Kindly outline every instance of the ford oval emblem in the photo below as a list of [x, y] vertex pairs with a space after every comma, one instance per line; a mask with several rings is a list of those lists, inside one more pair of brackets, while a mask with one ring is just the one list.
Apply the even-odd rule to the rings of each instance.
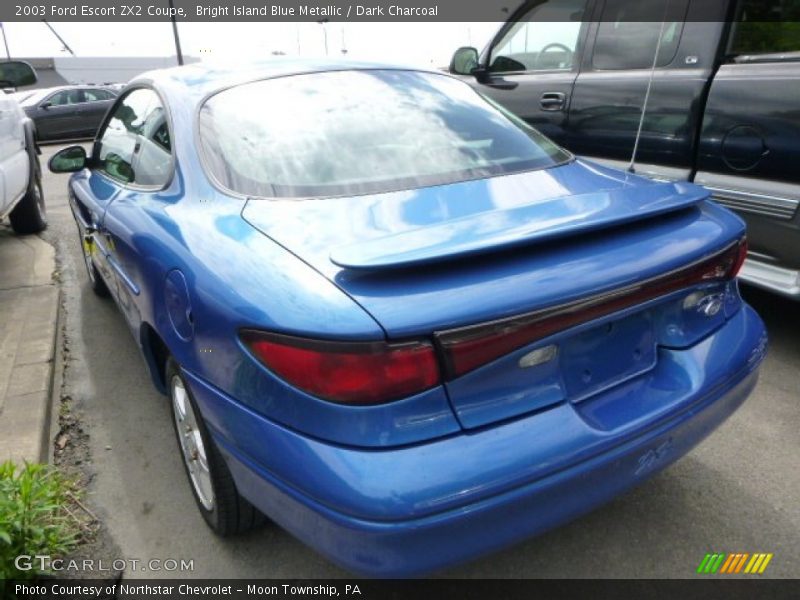
[[720, 294], [713, 294], [703, 297], [697, 304], [697, 310], [708, 317], [712, 317], [719, 313], [723, 306], [724, 295]]

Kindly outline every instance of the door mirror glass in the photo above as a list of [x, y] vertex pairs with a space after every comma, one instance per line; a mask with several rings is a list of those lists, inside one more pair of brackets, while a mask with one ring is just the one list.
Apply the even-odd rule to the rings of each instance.
[[49, 109], [52, 105], [53, 104], [49, 101], [42, 103], [40, 106], [41, 109], [45, 110]]
[[52, 156], [48, 164], [50, 171], [54, 173], [67, 173], [79, 171], [86, 166], [87, 156], [85, 149], [80, 146], [71, 146], [61, 150]]
[[103, 159], [103, 170], [112, 177], [124, 183], [133, 183], [135, 174], [132, 166], [127, 159], [113, 152], [108, 152]]
[[29, 63], [18, 61], [4, 61], [0, 63], [0, 88], [17, 87], [32, 85], [36, 83], [37, 79], [36, 73]]
[[461, 47], [455, 52], [451, 61], [449, 69], [450, 73], [461, 75], [470, 75], [479, 65], [479, 57], [477, 49], [473, 47]]

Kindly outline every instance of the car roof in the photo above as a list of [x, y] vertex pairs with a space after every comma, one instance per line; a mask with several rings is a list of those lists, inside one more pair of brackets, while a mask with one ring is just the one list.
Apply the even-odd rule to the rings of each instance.
[[19, 102], [23, 106], [27, 106], [38, 103], [46, 97], [58, 92], [66, 90], [97, 89], [101, 89], [107, 91], [115, 96], [118, 95], [118, 91], [104, 85], [86, 84], [74, 84], [27, 90], [30, 94]]
[[304, 59], [280, 57], [266, 60], [234, 65], [222, 63], [205, 62], [147, 72], [131, 81], [128, 86], [144, 84], [153, 85], [167, 95], [171, 103], [179, 102], [197, 104], [213, 93], [230, 87], [254, 81], [298, 74], [345, 70], [363, 70], [388, 69], [438, 73], [444, 75], [441, 71], [422, 69], [417, 67], [338, 59]]

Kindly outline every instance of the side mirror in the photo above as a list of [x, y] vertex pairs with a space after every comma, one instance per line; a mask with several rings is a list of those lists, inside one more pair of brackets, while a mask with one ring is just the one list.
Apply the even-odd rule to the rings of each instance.
[[85, 149], [81, 146], [70, 146], [61, 150], [52, 156], [49, 161], [48, 166], [51, 172], [56, 173], [69, 173], [79, 171], [86, 167], [87, 157]]
[[40, 108], [44, 110], [45, 110], [49, 109], [52, 105], [52, 103], [48, 101], [41, 104], [39, 107]]
[[28, 62], [18, 61], [4, 61], [0, 63], [0, 88], [21, 87], [35, 84], [37, 80], [37, 74]]
[[449, 68], [450, 73], [460, 75], [471, 75], [479, 66], [479, 55], [477, 49], [473, 47], [461, 47], [456, 50], [451, 61]]

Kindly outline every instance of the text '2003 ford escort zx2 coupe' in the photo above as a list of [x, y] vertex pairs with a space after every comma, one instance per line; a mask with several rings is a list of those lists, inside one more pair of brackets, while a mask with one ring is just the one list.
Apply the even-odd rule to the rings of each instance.
[[171, 398], [177, 437], [198, 507], [211, 527], [220, 534], [236, 533], [267, 516], [348, 570], [383, 576], [417, 574], [480, 555], [574, 518], [653, 474], [686, 453], [734, 411], [752, 391], [767, 346], [763, 323], [739, 295], [735, 276], [746, 254], [745, 227], [735, 215], [709, 201], [705, 189], [688, 183], [660, 183], [577, 159], [471, 88], [446, 74], [360, 64], [277, 61], [234, 70], [195, 66], [153, 72], [132, 82], [109, 111], [88, 158], [81, 147], [68, 147], [51, 158], [51, 170], [72, 173], [68, 190], [93, 289], [117, 299], [158, 385]]

